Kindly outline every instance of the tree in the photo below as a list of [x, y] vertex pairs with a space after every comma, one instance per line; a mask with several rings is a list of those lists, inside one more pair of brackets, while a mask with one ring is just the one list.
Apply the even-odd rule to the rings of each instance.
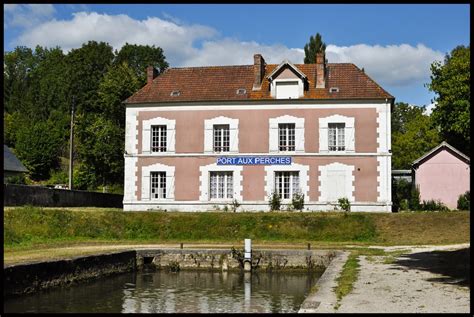
[[406, 103], [396, 103], [391, 115], [392, 125], [392, 169], [410, 169], [412, 162], [439, 144], [441, 140], [438, 131], [432, 125], [430, 116], [424, 115], [424, 107], [412, 106]]
[[442, 137], [449, 143], [464, 153], [469, 154], [470, 146], [470, 47], [458, 46], [445, 56], [444, 63], [438, 62], [434, 62], [431, 66], [431, 82], [427, 85], [430, 91], [434, 91], [437, 95], [433, 101], [436, 105], [431, 116], [435, 125], [439, 127]]
[[161, 73], [169, 66], [165, 59], [163, 51], [160, 47], [145, 45], [138, 45], [126, 43], [119, 51], [115, 53], [114, 65], [120, 65], [125, 61], [134, 72], [140, 83], [140, 87], [146, 83], [147, 78], [146, 67], [152, 65]]
[[304, 47], [305, 56], [304, 60], [304, 64], [310, 64], [315, 63], [316, 59], [316, 53], [323, 52], [325, 52], [326, 46], [326, 45], [322, 40], [322, 36], [318, 33], [314, 36], [316, 37], [310, 36], [309, 44], [308, 42]]
[[125, 128], [125, 108], [123, 102], [140, 88], [140, 83], [133, 70], [128, 65], [125, 61], [119, 64], [111, 66], [100, 82], [98, 89], [98, 94], [101, 107], [104, 116], [112, 121], [122, 128]]
[[54, 126], [45, 122], [29, 122], [18, 129], [16, 136], [16, 143], [15, 151], [18, 157], [29, 171], [30, 177], [34, 180], [43, 180], [49, 177], [51, 169], [57, 167], [59, 163], [58, 156], [61, 143], [61, 138], [57, 128]]

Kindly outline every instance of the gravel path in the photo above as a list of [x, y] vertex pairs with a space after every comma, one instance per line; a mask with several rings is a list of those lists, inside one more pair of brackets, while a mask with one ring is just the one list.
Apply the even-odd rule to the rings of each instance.
[[[326, 312], [351, 313], [470, 313], [470, 294], [469, 265], [470, 249], [468, 245], [423, 247], [415, 248], [408, 253], [392, 259], [393, 263], [386, 263], [387, 257], [371, 256], [359, 256], [360, 269], [359, 275], [352, 292], [342, 299], [338, 310], [326, 309]], [[393, 251], [393, 247], [385, 251]]]

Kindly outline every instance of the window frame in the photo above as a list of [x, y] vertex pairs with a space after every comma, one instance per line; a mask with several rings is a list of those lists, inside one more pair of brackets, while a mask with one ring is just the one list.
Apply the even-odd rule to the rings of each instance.
[[[214, 124], [213, 127], [213, 152], [215, 153], [219, 153], [230, 152], [230, 142], [231, 144], [230, 136], [230, 125], [228, 124]], [[215, 144], [217, 140], [220, 145]]]
[[[232, 171], [214, 171], [210, 170], [209, 173], [209, 201], [215, 201], [230, 200], [234, 199], [234, 176], [233, 178], [234, 172]], [[213, 192], [212, 187], [213, 177], [215, 177], [216, 184], [215, 193], [215, 197], [213, 197]], [[232, 185], [230, 189], [231, 193], [229, 196], [229, 185]], [[222, 197], [218, 197], [221, 191], [223, 193]], [[230, 184], [229, 183], [230, 180]]]

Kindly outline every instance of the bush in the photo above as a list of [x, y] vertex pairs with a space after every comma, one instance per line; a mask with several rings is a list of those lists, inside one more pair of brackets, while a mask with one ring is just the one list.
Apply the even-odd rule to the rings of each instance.
[[237, 211], [238, 207], [240, 207], [240, 205], [238, 201], [236, 200], [238, 199], [233, 199], [232, 204], [232, 211], [235, 212]]
[[339, 198], [338, 200], [338, 204], [341, 209], [347, 212], [350, 211], [350, 203], [348, 199], [348, 198], [343, 197], [345, 198]]
[[423, 201], [420, 207], [421, 210], [430, 211], [447, 211], [450, 209], [439, 200], [429, 200], [427, 201]]
[[393, 212], [397, 212], [400, 210], [409, 210], [409, 202], [411, 195], [412, 183], [404, 179], [392, 179], [392, 196], [393, 208]]
[[301, 212], [304, 207], [304, 194], [300, 193], [295, 193], [293, 194], [292, 203], [292, 207], [297, 210]]
[[21, 174], [17, 175], [11, 176], [7, 178], [6, 177], [5, 183], [10, 184], [26, 185], [26, 181], [25, 176], [24, 174]]
[[459, 196], [457, 203], [457, 209], [460, 210], [470, 210], [470, 191], [466, 191], [465, 193]]
[[281, 199], [278, 193], [277, 192], [273, 192], [269, 197], [269, 206], [271, 211], [280, 210], [281, 206]]
[[420, 210], [420, 195], [418, 187], [413, 187], [410, 194], [410, 198], [408, 202], [408, 206], [410, 210]]

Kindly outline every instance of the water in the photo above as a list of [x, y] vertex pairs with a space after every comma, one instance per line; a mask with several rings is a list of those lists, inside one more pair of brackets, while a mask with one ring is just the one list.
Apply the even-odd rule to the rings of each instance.
[[321, 273], [269, 273], [209, 272], [181, 271], [177, 273], [169, 273], [165, 271], [128, 273], [67, 287], [58, 288], [44, 291], [34, 294], [4, 299], [4, 312], [23, 312], [44, 313], [48, 312], [85, 313], [89, 312], [94, 313], [228, 313], [251, 312], [286, 313], [297, 312], [312, 287], [317, 281]]

